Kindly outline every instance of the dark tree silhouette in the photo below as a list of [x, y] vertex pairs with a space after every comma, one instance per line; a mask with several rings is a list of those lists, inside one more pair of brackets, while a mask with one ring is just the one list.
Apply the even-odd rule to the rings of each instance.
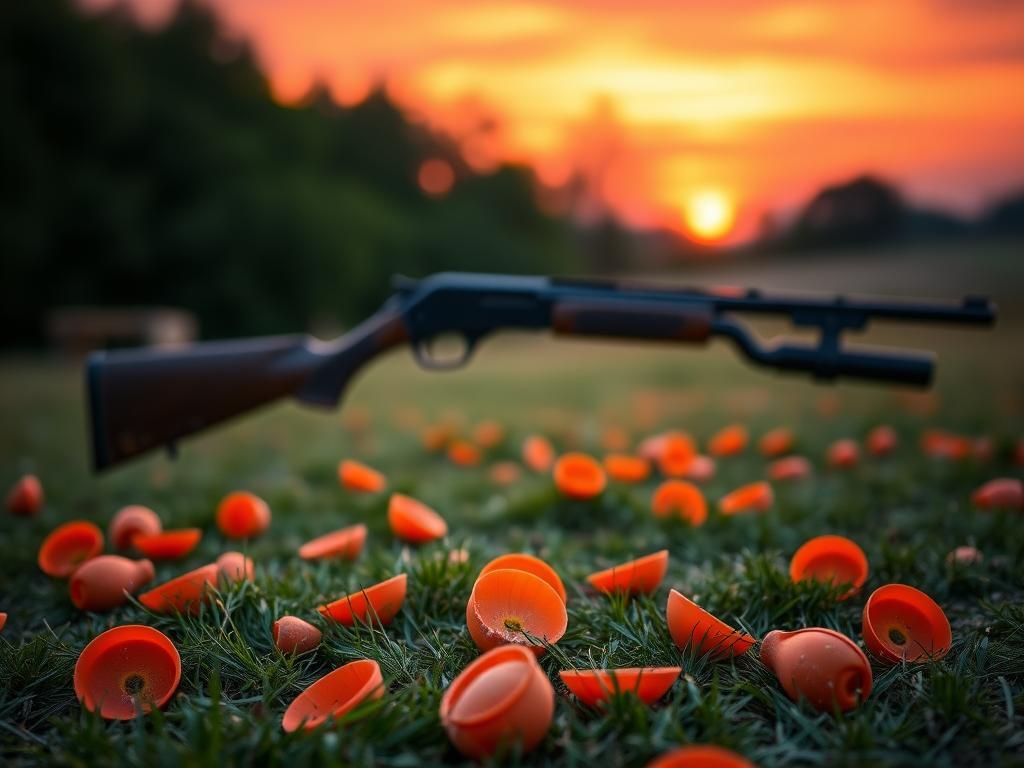
[[895, 241], [903, 235], [907, 221], [907, 208], [895, 188], [871, 176], [863, 176], [846, 183], [825, 188], [815, 196], [799, 215], [790, 233], [791, 245], [798, 248], [865, 245]]
[[[0, 346], [37, 344], [48, 308], [68, 304], [165, 304], [196, 311], [205, 336], [302, 330], [312, 321], [348, 324], [378, 305], [394, 272], [416, 275], [449, 268], [532, 272], [571, 269], [567, 221], [549, 218], [536, 206], [530, 172], [508, 166], [479, 177], [461, 163], [450, 142], [408, 122], [382, 91], [351, 108], [338, 107], [321, 88], [296, 108], [276, 105], [246, 43], [226, 39], [207, 6], [188, 0], [161, 30], [141, 30], [121, 8], [97, 17], [81, 15], [69, 0], [0, 3], [0, 279], [6, 290], [0, 317]], [[428, 198], [417, 186], [419, 164], [431, 157], [446, 157], [456, 170], [456, 186], [442, 199]]]

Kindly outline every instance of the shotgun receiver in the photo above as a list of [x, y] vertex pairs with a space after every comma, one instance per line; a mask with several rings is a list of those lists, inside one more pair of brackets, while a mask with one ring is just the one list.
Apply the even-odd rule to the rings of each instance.
[[[957, 304], [767, 296], [755, 290], [687, 290], [606, 280], [586, 280], [441, 272], [421, 280], [395, 278], [395, 292], [376, 313], [336, 340], [322, 341], [303, 335], [201, 343], [180, 349], [142, 349], [94, 353], [88, 360], [86, 374], [91, 419], [94, 468], [98, 471], [160, 446], [172, 448], [178, 439], [285, 396], [319, 406], [336, 406], [351, 378], [372, 359], [394, 347], [408, 342], [421, 365], [430, 368], [452, 368], [465, 364], [482, 338], [502, 329], [550, 330], [560, 335], [702, 343], [715, 336], [730, 339], [747, 358], [760, 365], [808, 373], [821, 380], [845, 376], [925, 386], [930, 382], [933, 366], [932, 354], [842, 346], [842, 333], [863, 330], [871, 319], [991, 325], [996, 309], [986, 298], [968, 298]], [[762, 342], [736, 318], [738, 314], [786, 316], [795, 325], [820, 329], [818, 343]], [[456, 356], [441, 360], [433, 351], [434, 340], [454, 334], [462, 339]]]

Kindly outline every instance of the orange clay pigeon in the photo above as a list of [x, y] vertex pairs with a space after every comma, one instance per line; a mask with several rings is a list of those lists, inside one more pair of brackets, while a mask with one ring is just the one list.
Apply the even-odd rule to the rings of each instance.
[[661, 551], [594, 573], [587, 577], [587, 581], [598, 591], [606, 594], [621, 593], [630, 595], [651, 594], [660, 586], [667, 570], [669, 559], [668, 549]]
[[124, 550], [130, 547], [136, 534], [153, 534], [160, 533], [163, 528], [160, 518], [152, 509], [141, 505], [129, 505], [119, 510], [112, 519], [108, 528], [108, 536], [115, 549]]
[[219, 504], [216, 515], [217, 526], [225, 537], [233, 539], [245, 539], [259, 536], [269, 528], [271, 520], [271, 512], [267, 503], [254, 494], [242, 490], [227, 495]]
[[135, 561], [116, 555], [101, 555], [84, 562], [71, 576], [69, 582], [69, 590], [72, 603], [80, 610], [99, 612], [109, 611], [127, 602], [127, 595], [135, 592], [153, 579], [155, 574], [153, 563], [146, 559]]
[[719, 500], [719, 511], [726, 516], [748, 513], [764, 512], [771, 508], [774, 502], [774, 494], [771, 486], [767, 482], [759, 481], [741, 487], [727, 494]]
[[286, 710], [282, 720], [283, 729], [290, 733], [300, 729], [311, 730], [329, 720], [341, 717], [365, 701], [379, 699], [386, 689], [378, 662], [368, 659], [359, 659], [334, 670], [313, 683], [295, 698]]
[[921, 662], [940, 659], [948, 653], [952, 644], [952, 635], [949, 621], [940, 606], [924, 592], [903, 584], [889, 584], [875, 590], [865, 603], [862, 618], [862, 629], [865, 644], [874, 656], [890, 664], [905, 662]]
[[6, 507], [11, 514], [22, 516], [35, 516], [42, 508], [44, 497], [42, 484], [36, 475], [26, 474], [21, 477], [10, 490], [6, 498]]
[[202, 535], [201, 528], [187, 528], [175, 530], [165, 530], [152, 534], [138, 533], [133, 536], [132, 543], [137, 550], [149, 558], [158, 559], [179, 559], [189, 554], [200, 542]]
[[386, 480], [383, 474], [360, 462], [352, 460], [344, 460], [339, 463], [338, 470], [338, 476], [341, 486], [347, 490], [366, 493], [374, 493], [382, 491], [386, 486]]
[[974, 506], [985, 509], [1024, 509], [1024, 483], [1020, 480], [1013, 478], [997, 478], [986, 483], [973, 492], [970, 500]]
[[407, 587], [407, 574], [400, 574], [391, 578], [340, 598], [317, 609], [322, 615], [345, 626], [354, 626], [358, 621], [366, 624], [375, 623], [385, 626], [389, 624], [404, 604]]
[[514, 748], [520, 753], [527, 753], [539, 745], [550, 728], [554, 711], [554, 690], [544, 671], [527, 649], [516, 645], [503, 645], [488, 651], [472, 662], [453, 680], [442, 697], [439, 713], [441, 722], [450, 740], [463, 755], [480, 762], [492, 757], [502, 749]]
[[565, 497], [578, 500], [587, 500], [597, 497], [604, 491], [606, 484], [606, 475], [600, 464], [594, 458], [582, 453], [567, 453], [558, 458], [554, 468], [554, 480], [557, 490]]
[[84, 708], [97, 713], [107, 720], [133, 720], [140, 710], [143, 714], [165, 706], [177, 688], [181, 678], [181, 663], [179, 653], [170, 639], [156, 629], [140, 625], [123, 625], [103, 632], [91, 641], [82, 651], [75, 666], [73, 680], [75, 693]]
[[67, 578], [84, 562], [99, 555], [103, 548], [103, 535], [99, 528], [91, 522], [78, 520], [66, 523], [56, 528], [44, 539], [39, 550], [37, 559], [40, 569], [48, 575], [60, 578]]
[[703, 492], [693, 484], [680, 480], [668, 480], [661, 484], [654, 492], [651, 503], [652, 511], [656, 517], [663, 518], [678, 516], [693, 526], [703, 525], [707, 518], [707, 505]]
[[448, 533], [448, 527], [443, 517], [425, 504], [411, 497], [396, 493], [390, 497], [387, 516], [390, 529], [396, 537], [409, 543], [422, 544], [442, 538]]

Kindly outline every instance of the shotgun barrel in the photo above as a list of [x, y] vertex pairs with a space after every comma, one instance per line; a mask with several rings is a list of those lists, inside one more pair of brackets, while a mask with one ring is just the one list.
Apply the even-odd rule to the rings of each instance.
[[[766, 295], [756, 290], [683, 289], [619, 281], [454, 273], [441, 273], [419, 280], [401, 277], [395, 279], [395, 292], [376, 313], [336, 340], [322, 341], [302, 335], [201, 343], [179, 349], [145, 349], [96, 352], [87, 360], [86, 371], [94, 466], [98, 471], [161, 446], [173, 447], [179, 439], [290, 395], [302, 402], [329, 407], [337, 404], [350, 380], [371, 360], [397, 346], [409, 344], [421, 365], [430, 368], [454, 368], [466, 363], [482, 339], [501, 330], [549, 330], [558, 335], [704, 344], [713, 337], [729, 339], [746, 358], [759, 365], [806, 373], [823, 380], [848, 377], [919, 386], [930, 384], [935, 360], [928, 352], [844, 346], [843, 333], [866, 330], [871, 320], [961, 324], [987, 326], [995, 322], [996, 306], [986, 298], [970, 297], [958, 302], [919, 302], [831, 297]], [[818, 329], [817, 342], [762, 341], [740, 320], [741, 315], [786, 317], [794, 326]], [[435, 354], [433, 341], [453, 333], [463, 340], [459, 354], [444, 358]]]

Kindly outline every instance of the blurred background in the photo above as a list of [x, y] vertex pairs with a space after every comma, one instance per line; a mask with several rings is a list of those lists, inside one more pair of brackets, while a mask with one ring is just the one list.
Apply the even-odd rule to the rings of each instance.
[[323, 0], [33, 0], [0, 7], [0, 251], [2, 255], [0, 345], [9, 352], [49, 347], [76, 355], [94, 346], [308, 330], [329, 336], [375, 309], [386, 295], [391, 274], [421, 275], [443, 269], [535, 273], [640, 273], [692, 282], [754, 282], [765, 287], [951, 294], [988, 290], [1016, 304], [1024, 250], [1024, 4], [922, 0], [886, 4], [721, 2], [461, 3], [446, 0], [358, 3]]

